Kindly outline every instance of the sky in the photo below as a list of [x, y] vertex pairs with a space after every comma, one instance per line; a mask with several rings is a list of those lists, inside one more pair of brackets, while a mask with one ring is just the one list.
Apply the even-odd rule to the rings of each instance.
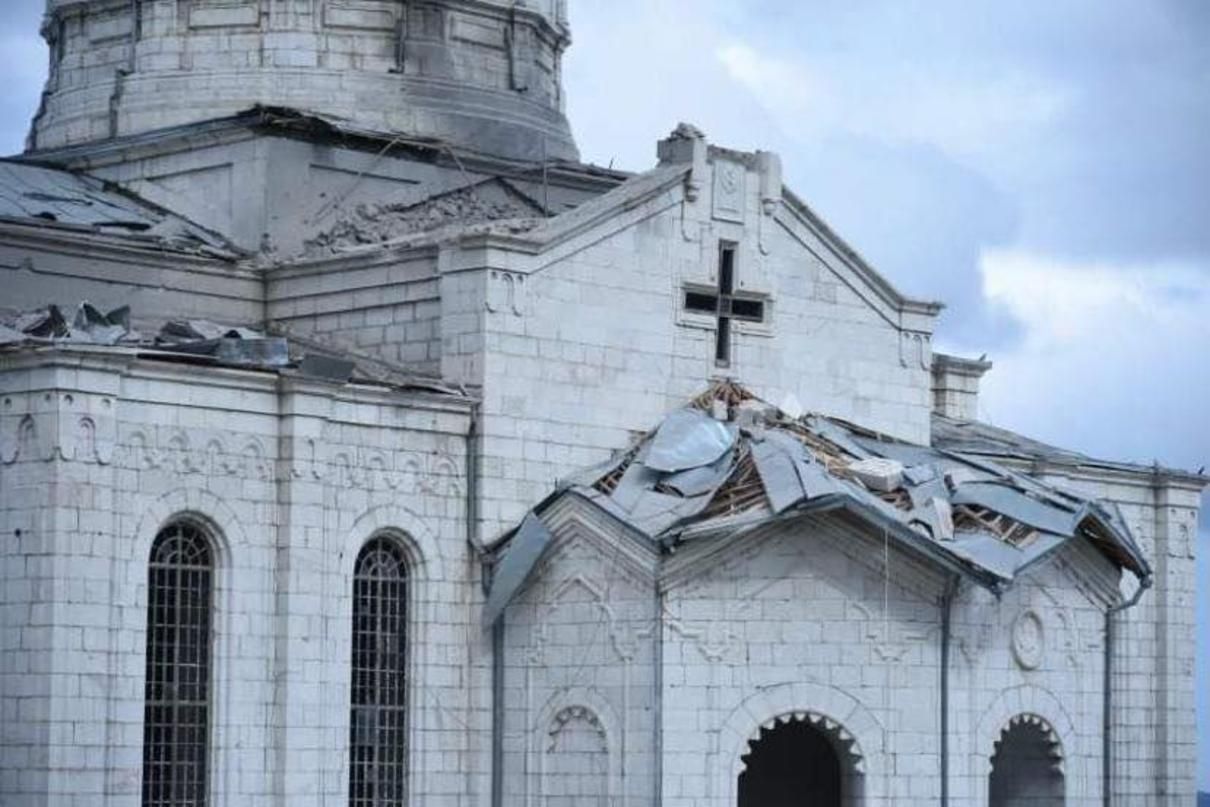
[[[1210, 3], [1199, 0], [1029, 0], [1017, 3], [946, 0], [570, 0], [574, 42], [564, 66], [569, 115], [585, 160], [640, 171], [655, 163], [655, 142], [682, 121], [693, 122], [718, 145], [780, 152], [787, 183], [903, 292], [947, 303], [937, 334], [937, 348], [972, 356], [986, 354], [996, 365], [984, 382], [979, 416], [986, 421], [1098, 456], [1196, 469], [1210, 463], [1210, 51]], [[0, 12], [0, 64], [7, 86], [0, 98], [0, 154], [19, 151], [45, 75], [46, 53], [36, 34], [43, 0], [4, 0]], [[1204, 515], [1199, 544], [1199, 681], [1210, 682], [1210, 530]], [[1210, 791], [1210, 683], [1198, 692], [1200, 731], [1199, 785]]]

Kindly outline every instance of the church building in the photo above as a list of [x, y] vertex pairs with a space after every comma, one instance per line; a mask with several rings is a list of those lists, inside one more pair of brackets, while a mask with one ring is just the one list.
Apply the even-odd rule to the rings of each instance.
[[785, 184], [778, 155], [729, 149], [681, 123], [634, 173], [582, 163], [564, 111], [561, 64], [571, 39], [566, 0], [47, 0], [48, 80], [23, 153], [0, 161], [0, 803], [6, 807], [1036, 807], [1188, 807], [1194, 797], [1194, 546], [1202, 475], [1091, 458], [978, 421], [979, 381], [992, 364], [933, 351], [942, 305], [902, 295]]

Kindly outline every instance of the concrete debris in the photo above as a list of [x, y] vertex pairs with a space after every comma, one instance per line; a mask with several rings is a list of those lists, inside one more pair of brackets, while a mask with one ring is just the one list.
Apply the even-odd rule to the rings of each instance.
[[904, 479], [904, 466], [896, 460], [881, 458], [870, 458], [850, 464], [848, 468], [849, 473], [868, 488], [878, 492], [891, 492], [901, 487]]
[[359, 204], [350, 215], [340, 219], [329, 229], [304, 244], [304, 255], [311, 258], [333, 255], [353, 248], [386, 243], [408, 235], [436, 230], [449, 225], [467, 226], [489, 222], [514, 219], [535, 220], [546, 216], [541, 206], [503, 179], [495, 178], [433, 196], [418, 202], [371, 204]]

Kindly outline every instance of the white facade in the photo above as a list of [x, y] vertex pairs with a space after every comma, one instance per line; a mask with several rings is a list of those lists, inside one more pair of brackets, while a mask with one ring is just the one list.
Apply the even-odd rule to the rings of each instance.
[[[1187, 474], [1058, 455], [989, 450], [980, 457], [1117, 504], [1150, 567], [1152, 588], [1114, 618], [1110, 793], [1103, 791], [1106, 612], [1126, 603], [1138, 582], [1088, 541], [1073, 540], [999, 596], [964, 583], [952, 604], [946, 708], [940, 691], [946, 573], [892, 545], [869, 524], [828, 515], [658, 553], [587, 501], [562, 498], [540, 513], [555, 540], [494, 631], [481, 623], [493, 549], [573, 473], [607, 460], [719, 377], [733, 378], [782, 408], [821, 412], [923, 447], [940, 441], [937, 418], [969, 416], [983, 366], [931, 354], [938, 305], [902, 297], [782, 184], [777, 156], [716, 148], [687, 126], [659, 145], [659, 166], [635, 177], [568, 163], [548, 172], [501, 160], [496, 141], [395, 150], [392, 134], [433, 134], [390, 111], [343, 131], [310, 117], [244, 118], [157, 133], [234, 87], [213, 79], [238, 48], [221, 49], [195, 21], [264, 7], [256, 37], [315, 22], [303, 8], [381, 16], [390, 3], [146, 3], [130, 93], [165, 68], [190, 104], [131, 101], [111, 132], [100, 101], [102, 64], [69, 93], [69, 69], [122, 51], [126, 3], [56, 3], [72, 44], [34, 128], [40, 160], [103, 178], [215, 231], [230, 251], [182, 250], [158, 236], [8, 215], [0, 223], [0, 309], [126, 304], [149, 335], [166, 319], [199, 319], [272, 330], [412, 381], [314, 378], [297, 367], [235, 366], [159, 354], [146, 342], [106, 346], [53, 339], [0, 348], [0, 799], [5, 807], [133, 807], [142, 803], [149, 551], [159, 530], [181, 516], [203, 528], [215, 555], [207, 794], [214, 807], [349, 805], [353, 561], [368, 540], [386, 535], [408, 561], [406, 803], [426, 807], [736, 805], [750, 745], [783, 725], [805, 724], [838, 751], [841, 805], [957, 804], [1185, 807], [1194, 793], [1193, 653], [1194, 537], [1201, 480]], [[378, 36], [383, 53], [408, 44], [396, 25], [348, 36], [290, 33], [290, 48], [316, 57], [299, 104], [275, 73], [221, 110], [234, 115], [257, 100], [342, 115], [323, 81], [389, 81], [332, 55], [338, 44]], [[991, 761], [1004, 734], [1017, 729], [1042, 735], [1065, 800], [1028, 792], [992, 800]], [[762, 306], [760, 316], [734, 320], [721, 348], [718, 317], [693, 308], [686, 293], [719, 294], [724, 249], [733, 251], [731, 296]], [[518, 16], [540, 36], [566, 33], [562, 3], [534, 4]], [[384, 209], [426, 222], [383, 240], [365, 236]], [[505, 18], [507, 3], [430, 2], [442, 14]], [[469, 85], [500, 78], [474, 71], [445, 77]], [[171, 15], [188, 6], [191, 33], [179, 34]]]

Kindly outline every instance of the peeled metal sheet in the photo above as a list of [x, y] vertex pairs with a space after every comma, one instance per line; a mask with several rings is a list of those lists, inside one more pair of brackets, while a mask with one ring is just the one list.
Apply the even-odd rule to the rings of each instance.
[[903, 474], [904, 478], [909, 485], [920, 485], [937, 479], [939, 475], [936, 467], [931, 464], [919, 464], [905, 468]]
[[954, 538], [954, 526], [951, 506], [948, 500], [941, 496], [936, 496], [915, 507], [909, 514], [909, 522], [920, 522], [927, 527], [932, 538], [941, 541], [948, 541]]
[[918, 507], [925, 506], [932, 498], [948, 498], [949, 492], [944, 480], [940, 478], [934, 478], [922, 483], [908, 486], [907, 490], [913, 506]]
[[700, 467], [714, 462], [733, 446], [737, 435], [733, 429], [697, 409], [682, 409], [671, 413], [658, 428], [644, 462], [646, 466], [654, 470], [669, 473]]
[[824, 466], [816, 462], [798, 461], [796, 467], [806, 497], [811, 500], [843, 492], [837, 480], [829, 474]]
[[874, 455], [857, 442], [848, 430], [824, 418], [814, 417], [809, 420], [808, 424], [812, 431], [826, 439], [851, 455], [859, 459], [867, 459]]
[[955, 539], [944, 544], [953, 554], [1002, 578], [1011, 581], [1025, 568], [1055, 550], [1067, 540], [1063, 537], [1047, 533], [1039, 533], [1037, 538], [1024, 550], [1006, 543], [990, 533], [957, 533]]
[[299, 364], [299, 373], [305, 376], [315, 377], [342, 383], [348, 382], [352, 377], [356, 367], [355, 362], [345, 359], [328, 356], [316, 353], [307, 353]]
[[283, 367], [289, 364], [288, 345], [286, 339], [276, 337], [253, 339], [247, 339], [234, 337], [176, 343], [162, 348], [175, 353], [183, 353], [211, 357], [224, 364], [260, 367]]
[[851, 441], [868, 452], [867, 456], [875, 455], [889, 459], [897, 460], [905, 466], [927, 466], [938, 459], [938, 454], [928, 447], [858, 436], [851, 436]]
[[628, 522], [649, 536], [657, 536], [679, 523], [696, 515], [709, 504], [711, 497], [707, 495], [685, 498], [651, 491], [636, 504], [625, 517]]
[[628, 512], [635, 508], [645, 496], [650, 495], [655, 485], [659, 481], [660, 475], [636, 460], [629, 465], [619, 481], [611, 496], [612, 501], [623, 510]]
[[734, 469], [734, 453], [728, 449], [721, 458], [708, 465], [690, 469], [666, 476], [659, 484], [670, 489], [685, 497], [699, 496], [713, 491], [723, 484]]
[[792, 457], [778, 447], [769, 442], [752, 443], [751, 450], [761, 481], [774, 514], [780, 514], [805, 498], [805, 492]]
[[1013, 488], [993, 483], [967, 483], [958, 487], [951, 499], [952, 503], [979, 506], [1041, 530], [1067, 536], [1072, 536], [1082, 514], [1068, 511], [1038, 501]]
[[483, 625], [489, 626], [495, 623], [518, 592], [524, 585], [544, 551], [553, 541], [553, 535], [535, 513], [529, 512], [510, 542], [506, 551], [495, 568], [483, 614]]

